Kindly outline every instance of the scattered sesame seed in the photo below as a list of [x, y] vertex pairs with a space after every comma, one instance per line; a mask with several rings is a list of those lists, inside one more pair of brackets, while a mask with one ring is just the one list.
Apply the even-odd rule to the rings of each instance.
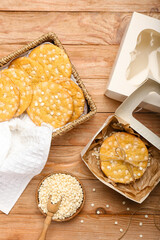
[[109, 205], [107, 203], [106, 208], [109, 208]]
[[99, 209], [96, 213], [99, 214], [100, 214], [100, 213]]
[[93, 188], [92, 191], [95, 192], [96, 190], [97, 189]]
[[85, 221], [83, 220], [79, 221], [82, 223]]
[[139, 237], [142, 238], [143, 236], [144, 235], [140, 234]]
[[148, 215], [145, 215], [145, 218], [148, 218]]
[[144, 224], [141, 222], [140, 221], [139, 226], [142, 226]]
[[128, 207], [127, 210], [128, 211], [131, 209]]
[[92, 203], [91, 205], [93, 208], [94, 204], [94, 203]]
[[122, 204], [125, 205], [126, 203], [127, 202], [123, 201]]
[[123, 232], [123, 229], [121, 227], [120, 232]]
[[117, 223], [119, 222], [115, 221], [115, 225], [119, 224]]

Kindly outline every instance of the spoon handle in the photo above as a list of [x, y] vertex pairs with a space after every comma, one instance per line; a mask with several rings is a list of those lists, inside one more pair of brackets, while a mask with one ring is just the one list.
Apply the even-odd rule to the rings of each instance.
[[52, 219], [53, 214], [48, 212], [46, 219], [45, 218], [43, 229], [40, 236], [38, 240], [45, 240], [46, 239], [46, 235], [47, 231]]

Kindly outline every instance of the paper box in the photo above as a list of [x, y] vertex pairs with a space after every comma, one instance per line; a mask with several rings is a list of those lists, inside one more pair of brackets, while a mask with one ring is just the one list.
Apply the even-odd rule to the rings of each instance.
[[[155, 19], [142, 14], [137, 13], [133, 13], [131, 20], [122, 40], [117, 57], [114, 64], [105, 95], [109, 97], [117, 100], [122, 101], [140, 86], [148, 76], [160, 83], [160, 20]], [[140, 106], [149, 110], [154, 111], [160, 112], [160, 96], [155, 93], [150, 93], [150, 95], [146, 97]]]
[[[144, 83], [127, 98], [116, 111], [114, 115], [109, 116], [103, 125], [91, 140], [81, 153], [82, 159], [87, 166], [94, 175], [103, 183], [107, 186], [113, 189], [126, 197], [136, 202], [141, 203], [145, 200], [150, 193], [160, 180], [160, 138], [133, 117], [132, 114], [133, 111], [136, 107], [144, 98], [144, 97], [152, 92], [160, 94], [160, 84], [153, 80], [149, 79]], [[115, 131], [124, 131], [135, 135], [140, 137], [146, 145], [148, 149], [149, 153], [149, 162], [146, 170], [142, 177], [134, 182], [129, 184], [122, 184], [113, 182], [104, 175], [100, 168], [99, 153], [99, 149], [103, 142], [105, 138], [109, 136]]]

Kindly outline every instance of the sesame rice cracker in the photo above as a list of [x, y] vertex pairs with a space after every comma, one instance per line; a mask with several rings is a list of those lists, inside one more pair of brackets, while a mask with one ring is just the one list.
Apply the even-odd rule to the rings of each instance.
[[16, 113], [15, 114], [16, 117], [20, 115], [27, 109], [31, 102], [32, 96], [32, 87], [29, 85], [30, 81], [27, 75], [22, 71], [18, 69], [5, 69], [0, 72], [0, 76], [1, 76], [7, 80], [11, 80], [16, 86], [19, 91], [20, 97], [20, 101], [18, 109]]
[[2, 122], [11, 119], [15, 114], [19, 106], [19, 92], [15, 85], [14, 84], [10, 79], [7, 79], [1, 76], [0, 77], [0, 122]]
[[73, 100], [73, 112], [72, 116], [70, 120], [70, 122], [75, 120], [79, 118], [83, 112], [84, 110], [85, 99], [82, 91], [80, 87], [74, 82], [71, 79], [67, 78], [59, 79], [61, 78], [55, 80], [56, 82], [57, 83], [63, 86], [68, 91], [71, 96]]
[[61, 127], [67, 123], [71, 117], [73, 112], [73, 103], [72, 98], [66, 90], [60, 85], [56, 83], [54, 83], [50, 81], [51, 82], [42, 82], [34, 86], [34, 90], [33, 97], [31, 104], [27, 110], [27, 112], [31, 119], [35, 124], [39, 126], [44, 122], [50, 124], [55, 128]]
[[31, 84], [35, 84], [39, 82], [47, 81], [48, 79], [45, 72], [44, 67], [37, 62], [28, 57], [21, 57], [12, 61], [10, 65], [9, 64], [9, 68], [14, 68], [19, 69], [23, 71], [27, 74], [29, 79], [30, 79], [31, 83]]
[[59, 77], [70, 77], [72, 69], [71, 68], [71, 64], [69, 59], [67, 55], [63, 50], [56, 46], [52, 44], [43, 44], [33, 49], [29, 55], [30, 58], [34, 60], [39, 62], [45, 69], [45, 71], [49, 79], [51, 78], [51, 79], [56, 76]]

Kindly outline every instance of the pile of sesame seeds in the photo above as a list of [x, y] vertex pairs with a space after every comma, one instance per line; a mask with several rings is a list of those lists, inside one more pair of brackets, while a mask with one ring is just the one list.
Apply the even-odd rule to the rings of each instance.
[[51, 201], [53, 204], [57, 202], [61, 199], [62, 199], [61, 204], [58, 210], [54, 215], [52, 218], [53, 220], [56, 219], [64, 220], [64, 219], [72, 216], [78, 210], [81, 205], [83, 201], [83, 192], [82, 188], [80, 184], [76, 178], [68, 174], [60, 173], [56, 173], [46, 178], [42, 183], [38, 191], [39, 205], [38, 205], [42, 210], [45, 213], [47, 213], [47, 203], [50, 195], [52, 196]]

